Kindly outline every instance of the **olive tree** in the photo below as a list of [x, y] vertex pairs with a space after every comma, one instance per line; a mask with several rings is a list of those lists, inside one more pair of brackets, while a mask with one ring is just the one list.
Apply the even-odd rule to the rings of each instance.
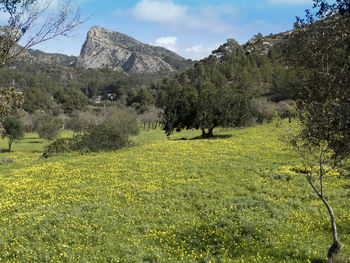
[[309, 169], [307, 173], [307, 179], [312, 188], [325, 205], [329, 214], [333, 233], [333, 243], [328, 252], [328, 258], [334, 257], [340, 250], [335, 214], [326, 197], [324, 181], [327, 177], [331, 168], [336, 168], [350, 157], [350, 80], [349, 76], [350, 68], [350, 48], [349, 44], [350, 38], [350, 5], [349, 1], [338, 0], [331, 4], [323, 0], [314, 0], [313, 10], [306, 10], [306, 17], [302, 19], [297, 17], [296, 28], [292, 34], [289, 48], [290, 52], [288, 59], [290, 66], [296, 70], [301, 81], [301, 85], [297, 88], [296, 109], [301, 125], [299, 134], [292, 140], [294, 146], [302, 156], [304, 160], [307, 159], [305, 153], [313, 152], [317, 149], [318, 154], [314, 162], [309, 162]]
[[24, 124], [22, 120], [19, 116], [11, 115], [9, 115], [4, 119], [3, 124], [3, 129], [2, 136], [3, 138], [7, 137], [9, 139], [8, 146], [9, 146], [8, 151], [11, 152], [12, 143], [16, 140], [23, 138], [25, 133], [25, 128]]
[[[180, 131], [183, 129], [200, 129], [202, 132], [202, 137], [213, 137], [213, 130], [217, 127], [237, 127], [246, 125], [251, 120], [251, 108], [250, 101], [252, 97], [252, 92], [253, 86], [250, 75], [245, 67], [249, 59], [244, 50], [237, 42], [231, 39], [214, 51], [213, 54], [197, 63], [190, 69], [171, 79], [164, 79], [160, 86], [160, 90], [157, 104], [164, 110], [163, 115], [163, 128], [168, 136], [174, 131]], [[225, 74], [225, 68], [232, 68], [233, 63], [239, 68], [240, 73], [233, 77], [229, 74]]]

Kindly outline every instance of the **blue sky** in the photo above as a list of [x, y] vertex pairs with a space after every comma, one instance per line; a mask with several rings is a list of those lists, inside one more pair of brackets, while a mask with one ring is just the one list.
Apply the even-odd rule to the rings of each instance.
[[79, 55], [81, 47], [84, 42], [89, 28], [96, 25], [126, 34], [142, 42], [166, 47], [187, 58], [200, 59], [210, 54], [213, 49], [222, 44], [229, 38], [233, 38], [242, 43], [246, 42], [256, 34], [260, 32], [264, 35], [272, 33], [278, 33], [292, 29], [296, 16], [303, 16], [305, 9], [312, 7], [312, 0], [218, 0], [214, 1], [208, 0], [123, 0], [73, 0], [80, 9], [82, 17], [90, 17], [85, 23], [74, 30], [69, 38], [62, 38], [42, 44], [36, 48], [49, 52], [55, 52], [73, 55]]

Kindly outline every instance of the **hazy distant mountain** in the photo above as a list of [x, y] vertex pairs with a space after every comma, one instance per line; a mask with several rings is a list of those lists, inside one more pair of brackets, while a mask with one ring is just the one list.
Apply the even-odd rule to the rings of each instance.
[[173, 72], [186, 68], [192, 64], [192, 63], [173, 52], [163, 47], [158, 47], [142, 43], [127, 35], [112, 31], [97, 26], [91, 28], [87, 34], [87, 38], [82, 48], [81, 53], [77, 60], [76, 65], [78, 67], [89, 68], [98, 68], [107, 67], [122, 70], [129, 74], [142, 73]]

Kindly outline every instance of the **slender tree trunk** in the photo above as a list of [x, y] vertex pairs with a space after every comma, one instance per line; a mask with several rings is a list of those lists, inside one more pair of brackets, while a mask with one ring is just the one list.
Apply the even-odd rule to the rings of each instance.
[[326, 207], [328, 211], [331, 221], [333, 237], [333, 243], [331, 247], [329, 249], [327, 257], [330, 259], [337, 255], [339, 253], [341, 246], [338, 240], [337, 230], [334, 212], [333, 211], [330, 205], [323, 195], [323, 182], [321, 178], [321, 192], [319, 192], [314, 184], [309, 179], [308, 181], [314, 190], [322, 201]]
[[341, 247], [341, 246], [338, 240], [337, 230], [334, 212], [333, 211], [330, 205], [324, 197], [321, 198], [322, 201], [325, 205], [326, 206], [330, 216], [331, 220], [333, 236], [333, 243], [331, 247], [329, 249], [327, 257], [330, 259], [337, 255]]
[[11, 150], [12, 144], [14, 140], [12, 139], [10, 139], [9, 142], [9, 152], [11, 152]]

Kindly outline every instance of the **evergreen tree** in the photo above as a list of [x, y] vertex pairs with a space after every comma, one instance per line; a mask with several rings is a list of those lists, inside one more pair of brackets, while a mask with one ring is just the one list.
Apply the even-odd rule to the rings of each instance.
[[[183, 73], [178, 75], [173, 79], [164, 80], [160, 87], [160, 92], [158, 98], [158, 105], [164, 108], [163, 121], [165, 131], [169, 136], [174, 130], [178, 131], [193, 128], [202, 130], [202, 136], [213, 136], [213, 128], [220, 126], [226, 127], [246, 125], [251, 116], [250, 103], [254, 82], [251, 78], [253, 74], [246, 69], [250, 63], [242, 47], [234, 40], [227, 40], [229, 41], [214, 51], [212, 55], [195, 64], [193, 68]], [[238, 68], [238, 72], [231, 72], [231, 68]]]

